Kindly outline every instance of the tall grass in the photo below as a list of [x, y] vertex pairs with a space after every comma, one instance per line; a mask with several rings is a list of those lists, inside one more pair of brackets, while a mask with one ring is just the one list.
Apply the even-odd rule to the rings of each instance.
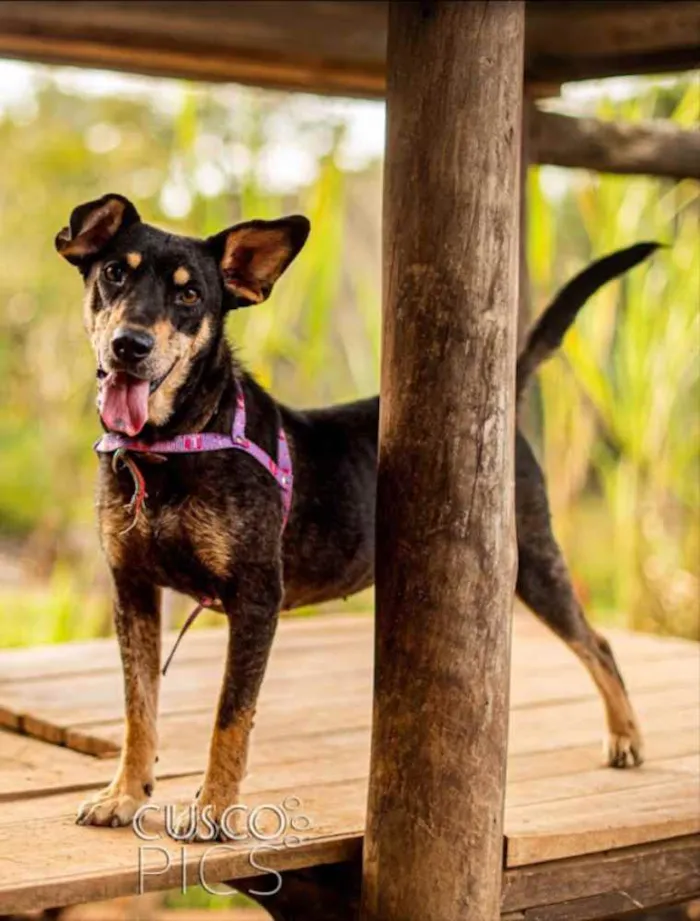
[[[700, 195], [697, 183], [575, 174], [564, 196], [555, 202], [550, 170], [540, 169], [530, 175], [530, 263], [538, 290], [549, 292], [588, 260], [639, 240], [658, 239], [668, 246], [649, 262], [597, 294], [566, 338], [562, 356], [541, 371], [542, 446], [555, 522], [583, 595], [628, 626], [698, 636], [698, 564], [700, 553], [697, 522], [700, 474], [699, 366], [698, 362], [700, 281], [697, 237]], [[652, 95], [615, 106], [615, 115], [629, 120], [649, 115], [657, 99]], [[698, 84], [690, 83], [671, 116], [684, 125], [698, 106]], [[602, 115], [610, 115], [610, 104], [601, 105]]]
[[[242, 359], [277, 398], [304, 407], [369, 394], [377, 388], [380, 320], [380, 165], [356, 175], [341, 168], [342, 122], [329, 117], [302, 126], [312, 139], [321, 134], [315, 181], [287, 192], [271, 192], [258, 171], [274, 119], [300, 120], [293, 98], [249, 90], [166, 84], [178, 106], [156, 105], [165, 84], [154, 80], [152, 97], [75, 97], [47, 69], [38, 69], [34, 105], [0, 115], [0, 138], [5, 154], [0, 190], [3, 212], [0, 235], [5, 271], [0, 279], [0, 372], [6, 388], [0, 411], [0, 539], [31, 562], [24, 585], [0, 585], [0, 645], [58, 640], [109, 630], [107, 574], [97, 547], [92, 502], [95, 462], [89, 447], [97, 432], [93, 390], [94, 363], [81, 326], [80, 281], [53, 253], [52, 238], [74, 205], [112, 190], [132, 196], [146, 218], [185, 233], [208, 235], [244, 218], [302, 211], [311, 217], [310, 241], [266, 304], [233, 313], [227, 329]], [[642, 239], [658, 239], [669, 246], [620, 282], [607, 286], [585, 309], [559, 355], [542, 369], [532, 393], [531, 432], [547, 471], [554, 522], [582, 598], [593, 613], [631, 626], [697, 635], [699, 537], [697, 525], [699, 457], [698, 311], [700, 275], [697, 231], [700, 208], [697, 184], [586, 174], [541, 167], [529, 175], [529, 261], [536, 309], [589, 260]], [[597, 114], [626, 120], [662, 115], [690, 128], [697, 120], [700, 93], [697, 82], [665, 86], [639, 83], [639, 97], [618, 104], [603, 97]], [[165, 212], [161, 191], [174, 188], [185, 194], [190, 209], [180, 218]], [[199, 179], [203, 168], [223, 178], [219, 194], [203, 193]], [[242, 149], [248, 166], [233, 168]], [[105, 145], [112, 135], [120, 141], [106, 153]]]

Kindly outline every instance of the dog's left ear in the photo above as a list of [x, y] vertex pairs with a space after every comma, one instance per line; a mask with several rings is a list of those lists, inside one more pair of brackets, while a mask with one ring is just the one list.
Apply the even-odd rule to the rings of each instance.
[[56, 251], [72, 264], [80, 267], [97, 255], [116, 235], [120, 230], [141, 220], [133, 204], [126, 197], [116, 194], [108, 194], [97, 200], [80, 205], [74, 209], [70, 217], [69, 224], [58, 233], [55, 239]]
[[218, 259], [226, 289], [236, 298], [236, 306], [245, 306], [262, 302], [268, 297], [274, 284], [300, 251], [305, 243], [310, 230], [310, 223], [304, 216], [295, 215], [273, 221], [255, 220], [239, 224], [209, 239], [207, 243]]

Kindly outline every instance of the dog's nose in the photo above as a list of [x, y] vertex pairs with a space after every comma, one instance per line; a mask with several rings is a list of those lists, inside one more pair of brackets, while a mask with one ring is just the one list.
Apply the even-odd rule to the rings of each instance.
[[155, 343], [154, 337], [145, 331], [123, 327], [118, 327], [112, 336], [111, 345], [112, 351], [117, 359], [124, 362], [137, 362], [147, 357], [152, 350]]

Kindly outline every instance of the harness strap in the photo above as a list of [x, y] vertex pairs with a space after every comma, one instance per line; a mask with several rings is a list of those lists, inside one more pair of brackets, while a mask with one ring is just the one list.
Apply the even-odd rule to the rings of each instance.
[[220, 450], [238, 450], [251, 456], [273, 476], [280, 488], [284, 514], [283, 528], [286, 524], [291, 508], [293, 493], [293, 467], [287, 439], [283, 427], [279, 429], [276, 461], [258, 445], [246, 436], [246, 413], [244, 393], [236, 380], [236, 408], [231, 433], [227, 434], [209, 432], [179, 435], [174, 438], [147, 443], [118, 433], [107, 432], [95, 443], [94, 448], [97, 453], [121, 452], [120, 457], [124, 457], [126, 452], [156, 455], [187, 453], [201, 453]]
[[[94, 450], [98, 453], [113, 453], [112, 467], [116, 471], [120, 463], [128, 470], [134, 482], [134, 494], [126, 509], [134, 511], [134, 521], [127, 531], [134, 527], [147, 497], [144, 477], [130, 453], [149, 455], [160, 460], [167, 460], [163, 455], [183, 453], [198, 453], [232, 449], [241, 451], [252, 457], [272, 475], [280, 488], [283, 511], [282, 531], [286, 527], [292, 504], [294, 479], [291, 456], [284, 429], [280, 426], [278, 437], [276, 461], [246, 435], [246, 411], [244, 394], [240, 385], [236, 380], [236, 406], [232, 428], [230, 435], [209, 432], [180, 435], [172, 439], [157, 441], [149, 444], [117, 433], [107, 432], [95, 443]], [[172, 649], [161, 671], [164, 677], [184, 635], [203, 609], [215, 605], [215, 599], [202, 598], [183, 625]]]

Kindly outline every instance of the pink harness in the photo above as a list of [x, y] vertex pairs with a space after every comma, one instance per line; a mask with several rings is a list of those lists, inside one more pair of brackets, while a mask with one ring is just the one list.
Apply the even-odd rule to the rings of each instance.
[[107, 432], [93, 445], [97, 453], [112, 453], [121, 452], [120, 457], [129, 452], [157, 455], [207, 452], [230, 449], [239, 450], [251, 456], [273, 476], [280, 487], [284, 514], [284, 528], [290, 512], [293, 492], [293, 475], [291, 458], [284, 429], [280, 427], [278, 438], [278, 458], [276, 462], [258, 445], [248, 439], [246, 435], [246, 413], [244, 396], [240, 385], [236, 380], [236, 409], [231, 434], [203, 433], [180, 435], [172, 439], [147, 443], [117, 433]]
[[[239, 384], [236, 380], [236, 407], [231, 434], [209, 433], [182, 434], [172, 439], [147, 443], [113, 432], [104, 433], [94, 446], [96, 453], [114, 453], [113, 464], [114, 469], [120, 461], [127, 467], [134, 481], [135, 491], [130, 506], [135, 512], [134, 525], [147, 496], [144, 479], [138, 467], [128, 455], [130, 452], [147, 454], [164, 461], [160, 455], [194, 453], [233, 449], [241, 451], [252, 457], [272, 475], [279, 485], [284, 515], [282, 528], [286, 526], [291, 508], [293, 493], [293, 468], [285, 431], [280, 426], [276, 462], [259, 446], [246, 437], [246, 412], [244, 395]], [[204, 607], [210, 607], [216, 602], [212, 599], [204, 598], [188, 618], [163, 668], [164, 676], [184, 633]]]

